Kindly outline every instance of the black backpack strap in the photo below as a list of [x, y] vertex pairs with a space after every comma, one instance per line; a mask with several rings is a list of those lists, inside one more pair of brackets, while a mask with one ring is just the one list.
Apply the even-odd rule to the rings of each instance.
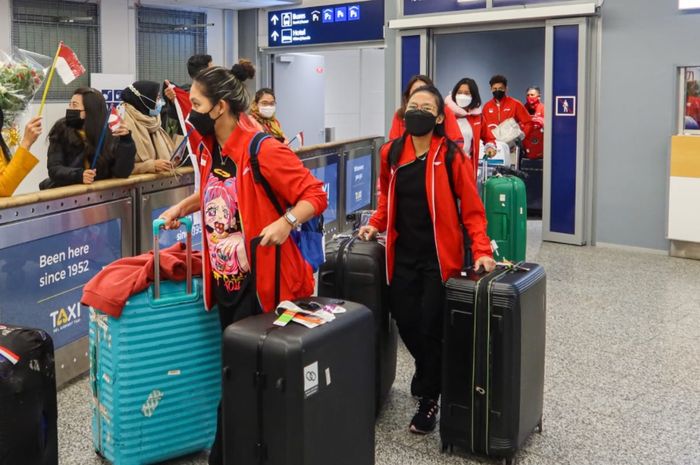
[[274, 193], [268, 181], [263, 176], [260, 168], [258, 155], [262, 142], [266, 139], [270, 138], [271, 136], [262, 132], [258, 132], [253, 138], [249, 146], [249, 152], [251, 167], [254, 179], [257, 184], [261, 184], [265, 191], [269, 199], [279, 214], [283, 216], [285, 212]]
[[455, 158], [455, 154], [458, 149], [455, 143], [447, 139], [445, 139], [448, 148], [445, 159], [445, 166], [447, 171], [448, 179], [451, 191], [455, 200], [458, 198], [455, 187], [454, 183], [453, 170], [453, 163]]

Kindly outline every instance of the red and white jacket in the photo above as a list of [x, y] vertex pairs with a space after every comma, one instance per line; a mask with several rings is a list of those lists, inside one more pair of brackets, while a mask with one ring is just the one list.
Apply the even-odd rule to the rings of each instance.
[[488, 126], [484, 123], [481, 106], [467, 111], [460, 107], [455, 103], [449, 94], [445, 99], [446, 106], [455, 114], [458, 124], [464, 119], [470, 125], [472, 132], [472, 143], [468, 153], [471, 158], [474, 171], [475, 180], [478, 175], [480, 148], [480, 143], [482, 140], [487, 147], [490, 143], [495, 150], [495, 144], [496, 140]]
[[[461, 218], [458, 217], [455, 197], [451, 189], [445, 162], [447, 147], [445, 138], [434, 135], [426, 161], [426, 188], [429, 208], [433, 223], [437, 254], [443, 282], [459, 274], [464, 263], [464, 239], [460, 223], [465, 226], [472, 241], [473, 260], [492, 255], [490, 240], [487, 235], [485, 211], [476, 188], [475, 180], [471, 173], [471, 163], [461, 150], [456, 152], [453, 160], [452, 171], [455, 193], [459, 197], [461, 205]], [[396, 208], [395, 195], [397, 170], [414, 161], [416, 155], [411, 136], [406, 139], [403, 151], [396, 167], [390, 168], [388, 160], [391, 143], [384, 144], [380, 152], [380, 189], [378, 207], [368, 223], [382, 232], [387, 231], [386, 252], [387, 282], [391, 282], [394, 269], [395, 246], [398, 234], [395, 228], [396, 220]]]
[[[239, 213], [246, 243], [246, 255], [251, 258], [250, 241], [259, 235], [264, 228], [281, 217], [268, 198], [262, 185], [255, 183], [250, 162], [249, 149], [250, 142], [257, 132], [247, 115], [240, 114], [239, 123], [221, 150], [222, 155], [232, 159], [237, 169], [236, 181]], [[321, 214], [327, 207], [327, 195], [323, 189], [323, 183], [314, 177], [292, 150], [273, 138], [267, 138], [262, 142], [258, 156], [261, 173], [271, 186], [282, 206], [292, 207], [303, 199], [313, 204], [315, 215]], [[315, 286], [312, 269], [290, 236], [281, 246], [281, 280], [280, 299], [291, 300], [312, 296]], [[278, 302], [274, 302], [275, 286], [275, 247], [260, 247], [257, 253], [256, 273], [257, 295], [261, 306], [265, 312], [273, 311]], [[212, 167], [212, 151], [214, 139], [206, 136], [198, 149], [201, 178], [200, 186], [205, 186]], [[215, 303], [212, 282], [212, 274], [206, 237], [203, 244], [205, 295], [205, 307], [210, 310]], [[204, 194], [200, 188], [201, 207], [204, 212]]]
[[520, 101], [506, 95], [500, 102], [495, 99], [491, 100], [484, 105], [483, 112], [483, 117], [489, 129], [493, 130], [502, 122], [509, 118], [514, 118], [527, 138], [531, 130], [531, 116]]

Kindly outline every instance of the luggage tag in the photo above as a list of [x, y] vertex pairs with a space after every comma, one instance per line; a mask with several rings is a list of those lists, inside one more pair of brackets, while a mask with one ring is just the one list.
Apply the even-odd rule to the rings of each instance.
[[290, 310], [285, 310], [272, 324], [280, 327], [284, 327], [287, 326], [289, 322], [291, 322], [296, 314], [296, 313]]
[[509, 270], [520, 271], [528, 272], [531, 270], [528, 268], [526, 268], [518, 264], [512, 262], [508, 260], [504, 260], [504, 261], [495, 263], [497, 266], [501, 266], [504, 267]]

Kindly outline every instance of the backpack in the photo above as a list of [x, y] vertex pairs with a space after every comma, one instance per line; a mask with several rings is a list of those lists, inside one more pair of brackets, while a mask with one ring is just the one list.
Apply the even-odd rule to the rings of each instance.
[[[313, 218], [302, 224], [300, 228], [295, 228], [291, 233], [292, 238], [306, 261], [310, 264], [314, 272], [325, 262], [324, 241], [324, 233], [323, 214], [313, 217]], [[253, 138], [249, 146], [249, 153], [254, 182], [262, 185], [268, 197], [280, 216], [285, 215], [285, 210], [280, 204], [271, 187], [268, 181], [264, 178], [260, 169], [258, 155], [262, 142], [271, 137], [268, 133], [259, 132]]]
[[[445, 159], [445, 167], [447, 172], [449, 185], [454, 199], [457, 212], [457, 217], [463, 233], [464, 241], [464, 250], [465, 254], [464, 261], [464, 268], [470, 268], [473, 264], [473, 259], [471, 249], [471, 239], [466, 229], [461, 222], [460, 200], [455, 190], [452, 166], [458, 148], [456, 144], [448, 142], [448, 148]], [[403, 136], [390, 142], [391, 145], [389, 149], [388, 159], [389, 171], [393, 167], [397, 165], [405, 144], [408, 133], [405, 132]]]

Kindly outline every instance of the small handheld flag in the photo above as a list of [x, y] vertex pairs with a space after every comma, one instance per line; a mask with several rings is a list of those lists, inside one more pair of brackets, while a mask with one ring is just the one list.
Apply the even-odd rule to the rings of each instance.
[[120, 114], [117, 108], [113, 106], [109, 115], [108, 123], [110, 131], [115, 131], [119, 126], [122, 122], [122, 119]]
[[42, 116], [45, 104], [54, 73], [57, 69], [64, 83], [68, 84], [86, 72], [85, 68], [81, 64], [74, 52], [61, 41], [59, 45], [46, 81], [39, 109], [38, 116]]
[[56, 69], [64, 84], [68, 84], [85, 73], [86, 71], [76, 55], [71, 48], [62, 43], [60, 44], [58, 58], [55, 65]]
[[110, 126], [110, 122], [112, 119], [112, 113], [115, 108], [112, 106], [109, 111], [108, 116], [104, 124], [96, 147], [94, 156], [93, 161], [91, 167], [93, 170], [96, 168], [97, 162], [102, 150], [108, 126]]

